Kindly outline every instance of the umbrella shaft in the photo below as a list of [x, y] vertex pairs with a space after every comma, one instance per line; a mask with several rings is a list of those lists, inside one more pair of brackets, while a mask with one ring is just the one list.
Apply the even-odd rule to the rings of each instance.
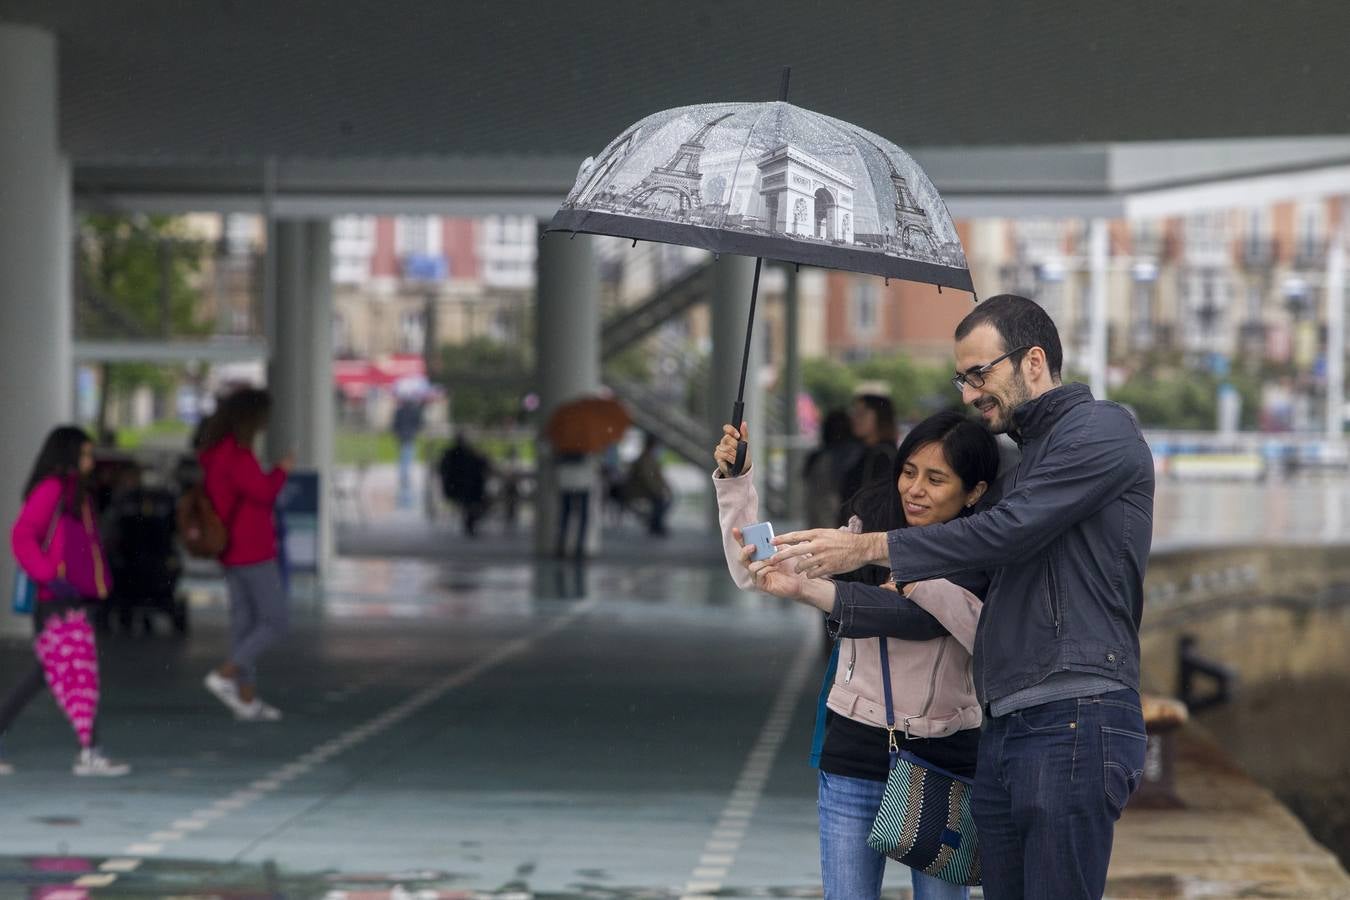
[[[753, 328], [755, 319], [758, 289], [762, 265], [762, 258], [757, 258], [752, 285], [752, 291], [745, 343], [737, 397], [737, 409], [743, 409], [744, 393], [752, 343]], [[739, 418], [733, 424], [739, 427]]]

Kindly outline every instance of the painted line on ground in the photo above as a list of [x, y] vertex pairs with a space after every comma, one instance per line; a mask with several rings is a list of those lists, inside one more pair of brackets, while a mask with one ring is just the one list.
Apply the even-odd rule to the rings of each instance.
[[783, 681], [752, 749], [746, 757], [741, 771], [695, 866], [680, 895], [680, 900], [710, 900], [721, 892], [767, 784], [771, 770], [785, 740], [791, 720], [813, 665], [819, 643], [816, 629], [807, 629], [786, 677]]
[[134, 871], [146, 857], [162, 854], [165, 845], [182, 840], [189, 833], [197, 833], [280, 788], [286, 783], [314, 766], [393, 727], [451, 691], [467, 684], [493, 668], [531, 649], [535, 643], [554, 634], [594, 608], [598, 601], [593, 597], [582, 602], [532, 635], [512, 640], [480, 659], [416, 692], [382, 713], [321, 744], [291, 761], [252, 781], [248, 786], [174, 821], [169, 829], [152, 832], [144, 842], [130, 844], [122, 850], [122, 857], [105, 861], [100, 873], [83, 875], [71, 883], [70, 888], [107, 887], [116, 881], [119, 873]]

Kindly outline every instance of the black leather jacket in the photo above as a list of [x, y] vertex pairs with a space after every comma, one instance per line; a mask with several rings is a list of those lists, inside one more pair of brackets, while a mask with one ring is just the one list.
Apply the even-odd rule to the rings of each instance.
[[1058, 671], [1104, 675], [1138, 690], [1143, 580], [1151, 543], [1154, 484], [1153, 458], [1132, 415], [1118, 404], [1094, 400], [1085, 384], [1068, 384], [1056, 388], [1015, 410], [1013, 435], [1022, 449], [1021, 462], [1003, 485], [1003, 498], [988, 510], [941, 525], [892, 531], [888, 535], [891, 566], [898, 583], [949, 577], [962, 572], [989, 570], [992, 576], [976, 634], [974, 672], [977, 694], [984, 705], [1038, 683]]

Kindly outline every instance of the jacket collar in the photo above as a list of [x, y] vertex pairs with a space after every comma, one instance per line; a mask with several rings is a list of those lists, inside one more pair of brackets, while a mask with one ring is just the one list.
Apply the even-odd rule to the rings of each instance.
[[1083, 403], [1092, 402], [1093, 398], [1089, 386], [1081, 383], [1069, 383], [1054, 388], [1039, 397], [1024, 403], [1013, 412], [1013, 427], [1008, 433], [1021, 446], [1026, 442], [1040, 437], [1047, 433], [1064, 412]]

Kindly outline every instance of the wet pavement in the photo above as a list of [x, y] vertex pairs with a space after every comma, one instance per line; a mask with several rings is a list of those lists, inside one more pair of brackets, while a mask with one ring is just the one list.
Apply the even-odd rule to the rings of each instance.
[[[209, 578], [191, 581], [193, 631], [187, 639], [116, 635], [104, 640], [103, 744], [137, 768], [126, 780], [72, 778], [73, 739], [48, 697], [35, 703], [6, 740], [5, 755], [19, 771], [0, 780], [0, 897], [291, 897], [353, 900], [417, 898], [819, 897], [814, 772], [807, 763], [815, 697], [826, 654], [818, 617], [792, 604], [735, 591], [719, 560], [716, 540], [689, 527], [669, 540], [646, 539], [630, 523], [610, 532], [604, 559], [584, 565], [530, 559], [524, 530], [464, 541], [446, 519], [429, 528], [415, 510], [379, 526], [349, 523], [341, 537], [367, 555], [339, 560], [322, 591], [301, 584], [294, 606], [294, 632], [263, 664], [263, 694], [287, 713], [280, 724], [236, 724], [200, 683], [227, 645], [220, 583]], [[1128, 810], [1107, 897], [1347, 897], [1350, 879], [1271, 797], [1226, 764], [1190, 753], [1183, 778], [1194, 808], [1188, 815]], [[21, 638], [0, 641], [0, 685], [12, 684], [30, 658]], [[380, 540], [417, 540], [421, 558], [383, 556]], [[906, 872], [892, 864], [886, 897], [908, 898]], [[1288, 834], [1268, 853], [1263, 835], [1272, 828]], [[686, 506], [681, 522], [692, 527], [701, 512]]]
[[[73, 741], [50, 700], [44, 697], [16, 725], [4, 749], [19, 771], [0, 782], [5, 861], [0, 867], [0, 898], [64, 884], [110, 896], [272, 896], [327, 896], [385, 886], [543, 895], [677, 896], [689, 886], [738, 892], [809, 888], [817, 881], [813, 773], [805, 762], [823, 644], [817, 620], [801, 609], [735, 591], [717, 569], [467, 563], [443, 566], [383, 561], [339, 564], [325, 599], [298, 599], [294, 634], [264, 664], [264, 694], [288, 714], [277, 724], [238, 724], [201, 688], [200, 679], [225, 648], [219, 590], [204, 583], [195, 590], [191, 638], [113, 636], [104, 642], [103, 744], [137, 769], [121, 781], [72, 778]], [[10, 640], [0, 660], [0, 682], [13, 683], [26, 659], [22, 642]]]

